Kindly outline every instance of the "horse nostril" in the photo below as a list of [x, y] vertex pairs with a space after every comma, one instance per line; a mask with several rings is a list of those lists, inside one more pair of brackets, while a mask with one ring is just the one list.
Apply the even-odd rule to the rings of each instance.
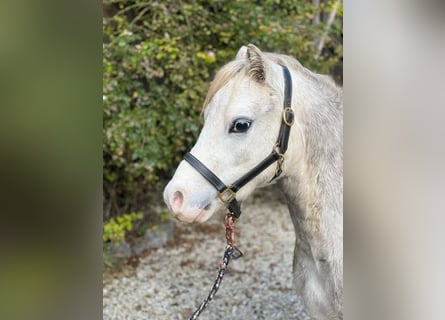
[[173, 198], [171, 202], [171, 206], [174, 213], [176, 213], [180, 212], [181, 206], [182, 208], [183, 200], [184, 198], [182, 193], [180, 191], [176, 191], [173, 195]]

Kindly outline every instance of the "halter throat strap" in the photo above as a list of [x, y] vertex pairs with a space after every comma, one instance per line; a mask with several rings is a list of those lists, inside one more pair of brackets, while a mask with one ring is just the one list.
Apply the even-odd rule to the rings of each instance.
[[290, 73], [287, 67], [282, 66], [285, 84], [283, 108], [281, 124], [278, 136], [277, 141], [271, 153], [257, 165], [233, 183], [227, 186], [209, 169], [198, 159], [190, 153], [185, 154], [184, 159], [196, 170], [218, 191], [218, 195], [220, 199], [226, 206], [232, 215], [239, 219], [241, 212], [240, 205], [236, 198], [236, 192], [275, 162], [277, 162], [275, 173], [271, 181], [278, 177], [282, 172], [282, 165], [284, 161], [284, 155], [288, 148], [290, 130], [295, 120], [295, 116], [291, 106], [292, 98], [292, 81]]

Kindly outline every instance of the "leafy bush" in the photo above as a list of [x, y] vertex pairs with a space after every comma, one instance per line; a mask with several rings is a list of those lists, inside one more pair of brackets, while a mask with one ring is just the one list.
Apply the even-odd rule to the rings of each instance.
[[201, 124], [200, 113], [209, 82], [218, 68], [234, 58], [237, 51], [242, 45], [253, 43], [263, 50], [284, 53], [297, 57], [306, 67], [327, 74], [333, 67], [341, 65], [342, 47], [341, 39], [342, 13], [341, 6], [328, 33], [322, 54], [317, 59], [315, 45], [327, 26], [323, 23], [313, 24], [314, 16], [326, 14], [332, 9], [334, 2], [322, 3], [317, 9], [308, 1], [290, 1], [268, 0], [259, 2], [234, 0], [222, 1], [184, 1], [104, 0], [103, 84], [104, 124], [103, 136], [104, 180], [104, 211], [106, 218], [134, 210], [146, 210], [152, 194], [158, 194], [185, 152], [191, 147], [198, 135]]
[[116, 217], [118, 218], [112, 218], [107, 221], [104, 226], [103, 233], [103, 242], [111, 241], [115, 243], [118, 243], [124, 240], [127, 232], [132, 231], [134, 226], [133, 222], [140, 220], [144, 217], [141, 213], [130, 213], [126, 214]]

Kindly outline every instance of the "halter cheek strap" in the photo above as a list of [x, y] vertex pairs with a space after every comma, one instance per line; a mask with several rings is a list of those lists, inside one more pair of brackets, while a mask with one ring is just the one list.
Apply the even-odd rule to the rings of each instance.
[[257, 165], [229, 186], [225, 184], [209, 169], [199, 160], [190, 153], [185, 154], [184, 159], [206, 179], [218, 192], [218, 196], [222, 202], [226, 205], [231, 214], [237, 218], [239, 218], [241, 211], [240, 205], [236, 198], [236, 192], [275, 162], [277, 162], [275, 173], [271, 181], [278, 177], [282, 172], [282, 165], [284, 161], [284, 155], [288, 148], [290, 130], [295, 120], [295, 116], [291, 106], [292, 90], [292, 81], [290, 73], [287, 67], [282, 66], [285, 83], [283, 109], [280, 129], [276, 143], [271, 153]]

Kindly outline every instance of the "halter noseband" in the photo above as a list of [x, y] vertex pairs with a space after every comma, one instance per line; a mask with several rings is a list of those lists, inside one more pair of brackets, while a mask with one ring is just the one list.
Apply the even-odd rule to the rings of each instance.
[[236, 192], [253, 179], [272, 164], [277, 161], [275, 173], [271, 181], [278, 177], [282, 172], [282, 167], [285, 152], [287, 151], [291, 126], [293, 125], [295, 118], [291, 105], [292, 89], [292, 81], [290, 73], [287, 67], [282, 66], [285, 83], [283, 110], [281, 124], [277, 141], [271, 153], [257, 165], [229, 186], [225, 185], [218, 177], [199, 160], [190, 153], [185, 154], [184, 159], [194, 168], [213, 186], [217, 189], [220, 200], [225, 204], [232, 215], [239, 219], [241, 212], [240, 205], [236, 199]]

